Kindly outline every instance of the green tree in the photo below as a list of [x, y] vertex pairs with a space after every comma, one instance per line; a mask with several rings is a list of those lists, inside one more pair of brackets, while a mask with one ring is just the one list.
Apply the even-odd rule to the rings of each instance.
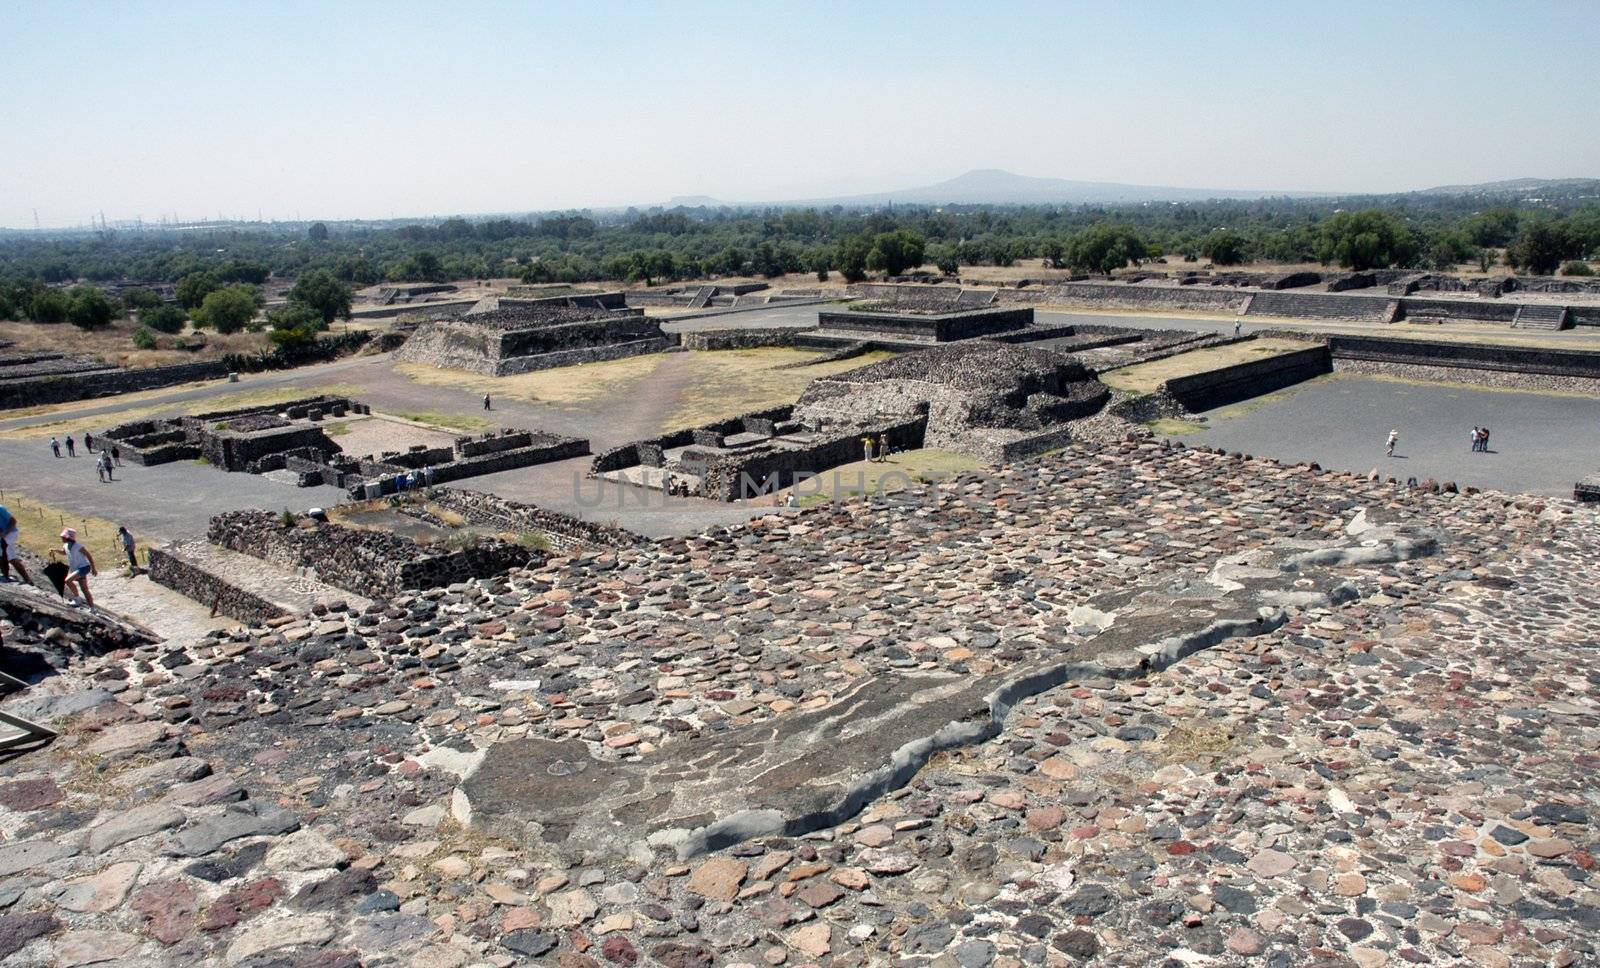
[[1527, 224], [1507, 251], [1507, 263], [1522, 268], [1535, 275], [1550, 275], [1572, 251], [1572, 243], [1563, 226], [1557, 223], [1543, 220]]
[[330, 323], [337, 318], [349, 319], [351, 315], [351, 293], [349, 288], [326, 269], [319, 269], [300, 275], [288, 294], [288, 298], [315, 309], [326, 323]]
[[192, 310], [200, 306], [208, 294], [221, 288], [222, 282], [213, 274], [206, 271], [196, 271], [183, 276], [177, 284], [176, 296], [179, 306], [187, 310]]
[[308, 303], [297, 301], [292, 298], [285, 307], [268, 313], [266, 319], [271, 329], [269, 337], [277, 346], [295, 347], [309, 344], [315, 340], [317, 334], [327, 329], [329, 324], [322, 311]]
[[153, 308], [140, 311], [138, 318], [142, 325], [158, 332], [169, 334], [175, 334], [181, 332], [187, 320], [186, 314], [175, 305], [163, 304]]
[[33, 321], [38, 323], [55, 324], [63, 322], [69, 317], [70, 303], [66, 294], [58, 290], [50, 289], [42, 289], [34, 294], [30, 302], [28, 314]]
[[1325, 264], [1335, 262], [1344, 267], [1358, 271], [1412, 264], [1419, 252], [1416, 241], [1409, 229], [1394, 215], [1374, 209], [1337, 213], [1321, 224], [1316, 252], [1318, 259]]
[[271, 274], [269, 267], [258, 261], [242, 259], [232, 259], [217, 270], [216, 274], [220, 281], [228, 283], [247, 283], [259, 285], [265, 282]]
[[240, 331], [253, 319], [260, 305], [260, 297], [252, 286], [237, 284], [218, 289], [208, 294], [192, 315], [196, 327], [214, 328], [219, 333], [228, 334]]
[[899, 275], [907, 270], [921, 265], [924, 261], [925, 243], [922, 236], [909, 230], [900, 229], [878, 234], [874, 239], [866, 261], [867, 268], [884, 272], [888, 275]]
[[930, 248], [928, 257], [944, 276], [951, 277], [956, 276], [960, 269], [959, 251], [956, 246], [947, 244]]
[[[1059, 267], [1064, 260], [1065, 248], [1062, 242], [1054, 236], [1046, 239], [1041, 243], [1040, 254], [1046, 267]], [[950, 275], [954, 273], [944, 273]]]
[[308, 237], [311, 242], [316, 243], [320, 243], [327, 242], [330, 234], [327, 226], [321, 222], [315, 222], [308, 228]]
[[158, 293], [149, 289], [135, 287], [124, 290], [122, 294], [123, 306], [129, 311], [140, 311], [150, 309], [162, 305], [163, 301]]
[[1467, 239], [1474, 245], [1481, 247], [1502, 247], [1510, 243], [1517, 234], [1520, 218], [1515, 210], [1503, 206], [1489, 209], [1470, 217], [1463, 222], [1461, 228]]
[[1066, 249], [1066, 260], [1072, 268], [1108, 273], [1146, 257], [1147, 248], [1142, 236], [1129, 226], [1098, 224], [1084, 230], [1072, 238]]
[[1200, 242], [1200, 254], [1216, 265], [1237, 265], [1244, 262], [1247, 242], [1243, 235], [1227, 229], [1217, 229], [1205, 235]]
[[69, 292], [68, 319], [76, 326], [83, 329], [95, 329], [107, 326], [116, 315], [116, 309], [103, 290], [95, 286], [87, 285], [79, 285]]
[[834, 261], [844, 279], [848, 282], [857, 282], [865, 280], [869, 253], [872, 249], [872, 242], [867, 236], [850, 236], [840, 242]]

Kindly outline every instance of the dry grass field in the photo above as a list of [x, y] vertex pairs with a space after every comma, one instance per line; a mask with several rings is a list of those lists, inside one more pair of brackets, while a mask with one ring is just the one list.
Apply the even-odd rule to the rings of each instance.
[[250, 353], [270, 349], [272, 345], [265, 332], [241, 332], [227, 335], [190, 329], [177, 336], [157, 335], [162, 346], [172, 347], [179, 338], [189, 341], [204, 339], [204, 346], [198, 349], [141, 349], [134, 345], [133, 338], [140, 325], [130, 319], [117, 319], [110, 326], [97, 330], [84, 330], [65, 323], [52, 325], [11, 321], [0, 322], [0, 338], [14, 342], [9, 351], [48, 352], [95, 357], [124, 367], [144, 367], [215, 359], [230, 353]]
[[44, 414], [60, 414], [60, 419], [27, 427], [0, 431], [0, 439], [42, 439], [50, 436], [93, 432], [112, 425], [141, 420], [172, 412], [202, 412], [281, 402], [319, 394], [352, 396], [356, 388], [338, 384], [311, 388], [289, 386], [241, 392], [209, 398], [203, 401], [162, 401], [176, 392], [206, 384], [191, 384], [114, 397], [117, 403], [134, 404], [113, 414], [74, 415], [77, 411], [102, 407], [107, 403], [107, 397], [51, 406], [5, 411], [6, 419]]
[[560, 408], [584, 411], [645, 397], [660, 402], [662, 427], [686, 427], [757, 409], [792, 403], [812, 379], [850, 370], [889, 356], [881, 352], [850, 359], [792, 369], [780, 368], [816, 356], [812, 352], [785, 348], [655, 354], [503, 377], [492, 377], [410, 363], [396, 364], [396, 371], [417, 384], [463, 389], [504, 399], [546, 403]]

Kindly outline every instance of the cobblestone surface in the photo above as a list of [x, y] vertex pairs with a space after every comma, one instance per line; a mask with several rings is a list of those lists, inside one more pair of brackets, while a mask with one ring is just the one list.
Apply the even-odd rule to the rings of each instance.
[[[1594, 665], [1592, 510], [1542, 499], [1418, 493], [1353, 476], [1110, 439], [890, 503], [847, 503], [634, 549], [546, 561], [535, 569], [295, 621], [110, 652], [28, 691], [35, 715], [59, 714], [64, 734], [48, 749], [0, 764], [0, 955], [10, 964], [785, 965], [1570, 965], [1595, 963], [1600, 897], [1593, 884], [1600, 732]], [[845, 818], [800, 835], [751, 837], [704, 853], [564, 851], [476, 823], [461, 784], [497, 746], [525, 739], [576, 742], [595, 762], [629, 764], [832, 707], [863, 682], [900, 676], [983, 677], [1065, 654], [1102, 663], [1000, 710], [998, 733], [951, 746]], [[1172, 664], [1114, 665], [1100, 643], [1146, 631], [1153, 640], [1256, 583], [1272, 584], [1277, 621], [1203, 642]], [[796, 758], [856, 746], [847, 731], [794, 739]], [[1339, 580], [1329, 595], [1311, 588], [1318, 568]]]

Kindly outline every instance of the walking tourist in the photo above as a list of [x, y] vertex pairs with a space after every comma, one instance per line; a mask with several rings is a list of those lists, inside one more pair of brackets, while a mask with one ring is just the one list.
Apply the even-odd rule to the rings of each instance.
[[487, 411], [492, 409], [490, 394], [486, 392], [483, 397], [483, 409]]
[[1481, 428], [1477, 426], [1473, 426], [1471, 434], [1471, 449], [1474, 453], [1480, 449], [1481, 439]]
[[130, 569], [133, 573], [137, 573], [139, 569], [136, 554], [136, 546], [135, 539], [124, 525], [118, 525], [118, 535], [128, 561]]
[[1398, 441], [1399, 437], [1397, 429], [1391, 429], [1387, 439], [1386, 456], [1393, 457]]
[[114, 481], [114, 466], [112, 457], [108, 452], [102, 451], [99, 461], [103, 468], [107, 481]]
[[0, 505], [0, 576], [9, 581], [11, 570], [14, 566], [24, 582], [32, 582], [20, 558], [20, 536], [18, 522], [5, 506]]
[[886, 433], [880, 435], [878, 443], [879, 447], [879, 462], [887, 462], [891, 450], [889, 439]]
[[1485, 452], [1489, 451], [1490, 430], [1486, 427], [1481, 428], [1480, 451]]
[[85, 449], [92, 454], [94, 450], [93, 442], [93, 438], [91, 433], [86, 432], [84, 436]]
[[60, 535], [69, 573], [65, 581], [67, 586], [74, 589], [75, 597], [80, 597], [90, 608], [94, 605], [88, 582], [89, 576], [98, 574], [92, 555], [86, 547], [78, 541], [75, 529], [65, 528]]
[[76, 453], [75, 444], [73, 436], [69, 435], [66, 438], [66, 448], [69, 457], [75, 457]]
[[95, 464], [98, 478], [101, 483], [105, 483], [106, 479], [105, 468], [103, 462], [97, 460]]
[[1234, 327], [1234, 335], [1237, 337], [1241, 335], [1242, 331], [1242, 321], [1236, 320]]
[[61, 448], [59, 440], [52, 436], [49, 442], [50, 447], [55, 457], [59, 459], [61, 456]]
[[116, 466], [122, 466], [122, 461], [119, 446], [114, 444], [111, 448], [111, 456]]
[[864, 460], [868, 462], [873, 462], [873, 438], [869, 435], [861, 439], [864, 450]]

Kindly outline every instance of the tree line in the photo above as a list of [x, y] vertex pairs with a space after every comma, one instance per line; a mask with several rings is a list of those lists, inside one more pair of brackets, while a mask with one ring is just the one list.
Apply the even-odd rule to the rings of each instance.
[[[174, 325], [174, 313], [95, 297], [93, 282], [178, 284], [177, 310], [217, 330], [249, 324], [245, 305], [269, 277], [315, 280], [316, 295], [294, 301], [328, 320], [348, 311], [348, 288], [386, 281], [434, 281], [513, 276], [528, 282], [669, 281], [732, 275], [771, 277], [794, 273], [858, 280], [875, 271], [893, 275], [929, 263], [948, 276], [969, 265], [1010, 265], [1024, 259], [1099, 274], [1154, 259], [1229, 266], [1252, 262], [1319, 263], [1359, 270], [1384, 267], [1447, 269], [1466, 264], [1486, 271], [1500, 264], [1535, 274], [1589, 272], [1585, 261], [1600, 255], [1600, 205], [1582, 195], [1488, 206], [1481, 196], [1416, 195], [1346, 199], [1280, 199], [1116, 206], [902, 207], [880, 211], [833, 209], [740, 210], [696, 208], [471, 220], [461, 218], [392, 227], [312, 225], [293, 229], [246, 227], [185, 232], [105, 232], [0, 238], [0, 317], [102, 326], [119, 312], [151, 310], [148, 326], [162, 332]], [[312, 317], [298, 307], [294, 329], [304, 335]]]

